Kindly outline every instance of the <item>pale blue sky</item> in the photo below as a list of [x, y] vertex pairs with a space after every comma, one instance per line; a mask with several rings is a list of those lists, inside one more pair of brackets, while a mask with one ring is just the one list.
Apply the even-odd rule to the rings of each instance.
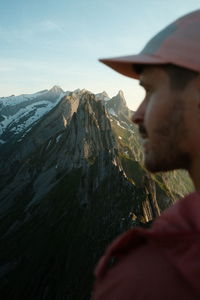
[[143, 97], [143, 91], [138, 85], [137, 81], [123, 76], [115, 72], [104, 65], [98, 62], [98, 58], [134, 54], [140, 51], [148, 40], [161, 29], [180, 16], [187, 13], [200, 8], [200, 0], [123, 0], [51, 0], [0, 0], [0, 96], [8, 96], [12, 94], [30, 93], [49, 88], [56, 84], [61, 86], [65, 90], [73, 90], [79, 88], [85, 88], [95, 93], [105, 91], [111, 96], [115, 95], [119, 89], [123, 90], [127, 101], [130, 108], [135, 109]]

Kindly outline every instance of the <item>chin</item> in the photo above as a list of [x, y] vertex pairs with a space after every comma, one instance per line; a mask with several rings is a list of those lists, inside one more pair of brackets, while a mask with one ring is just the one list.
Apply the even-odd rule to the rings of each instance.
[[165, 163], [164, 159], [162, 160], [158, 160], [159, 156], [157, 155], [153, 155], [148, 152], [149, 153], [145, 153], [145, 157], [144, 162], [145, 168], [150, 172], [154, 173], [158, 172], [167, 171], [168, 169], [168, 167], [167, 169]]
[[166, 157], [158, 159], [159, 158], [158, 156], [153, 158], [154, 157], [145, 156], [145, 159], [144, 164], [147, 170], [153, 173], [162, 172], [172, 171], [178, 169], [184, 169], [188, 170], [189, 169], [190, 161], [184, 154], [183, 156], [179, 156], [169, 159], [169, 155], [168, 158], [168, 160]]
[[170, 169], [163, 165], [158, 165], [158, 164], [147, 161], [145, 161], [145, 165], [144, 163], [146, 169], [150, 172], [152, 173], [163, 172], [169, 171]]
[[145, 166], [148, 171], [152, 173], [164, 172], [171, 171], [177, 169], [176, 167], [171, 167], [163, 165], [153, 164], [145, 163]]

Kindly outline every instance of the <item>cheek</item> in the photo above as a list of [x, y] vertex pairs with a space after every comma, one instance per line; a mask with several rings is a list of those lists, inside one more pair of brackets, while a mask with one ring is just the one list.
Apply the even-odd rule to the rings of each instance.
[[188, 128], [193, 131], [193, 130], [199, 133], [200, 123], [200, 117], [197, 105], [193, 105], [189, 102], [193, 102], [189, 100], [187, 100], [185, 105], [183, 113], [185, 123]]
[[199, 150], [200, 140], [200, 123], [198, 119], [197, 112], [188, 110], [188, 111], [186, 110], [184, 115], [184, 119], [185, 131], [185, 138], [189, 139], [188, 140], [188, 145], [189, 143], [191, 148], [192, 146], [192, 145], [196, 147], [198, 144], [198, 148]]
[[150, 129], [153, 127], [159, 127], [162, 123], [164, 121], [168, 119], [169, 111], [169, 104], [167, 103], [167, 99], [162, 95], [158, 93], [154, 95], [153, 95], [150, 97], [146, 108], [145, 121], [145, 126]]

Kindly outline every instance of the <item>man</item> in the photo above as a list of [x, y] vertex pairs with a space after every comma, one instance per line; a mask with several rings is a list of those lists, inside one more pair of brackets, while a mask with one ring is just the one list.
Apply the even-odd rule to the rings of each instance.
[[137, 124], [144, 142], [145, 162], [146, 168], [152, 172], [165, 171], [183, 168], [188, 170], [197, 191], [181, 200], [158, 217], [151, 228], [147, 230], [139, 228], [131, 230], [120, 237], [109, 247], [97, 266], [95, 273], [97, 278], [94, 289], [93, 300], [136, 300], [147, 299], [172, 300], [176, 299], [187, 300], [200, 299], [200, 194], [198, 190], [200, 186], [200, 43], [200, 9], [177, 20], [159, 33], [147, 44], [140, 54], [131, 56], [100, 60], [117, 71], [127, 76], [139, 79], [146, 92], [145, 98], [134, 115], [132, 121]]

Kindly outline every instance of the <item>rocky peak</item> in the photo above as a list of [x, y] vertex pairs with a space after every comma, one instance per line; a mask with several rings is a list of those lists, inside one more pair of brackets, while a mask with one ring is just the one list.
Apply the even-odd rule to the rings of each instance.
[[81, 104], [86, 102], [95, 100], [95, 98], [94, 94], [91, 93], [87, 91], [85, 91], [85, 92], [81, 94], [80, 103]]
[[110, 98], [106, 92], [104, 91], [101, 93], [99, 93], [95, 95], [95, 96], [98, 102], [99, 101], [106, 101], [110, 100]]
[[126, 103], [123, 92], [124, 91], [120, 90], [117, 95], [113, 97], [113, 98], [106, 102], [106, 108], [110, 114], [111, 113], [113, 115], [117, 115], [122, 114], [128, 117], [129, 115], [129, 110], [126, 104]]
[[82, 94], [86, 92], [91, 93], [86, 89], [81, 89], [79, 88], [75, 90], [74, 89], [73, 94]]
[[77, 89], [72, 92], [75, 94], [77, 94], [81, 92], [80, 88]]
[[49, 93], [60, 95], [61, 93], [65, 93], [64, 92], [60, 86], [56, 85], [52, 87], [49, 91]]
[[121, 89], [115, 97], [114, 97], [116, 102], [117, 102], [123, 106], [127, 106], [126, 103], [126, 102], [123, 91]]

